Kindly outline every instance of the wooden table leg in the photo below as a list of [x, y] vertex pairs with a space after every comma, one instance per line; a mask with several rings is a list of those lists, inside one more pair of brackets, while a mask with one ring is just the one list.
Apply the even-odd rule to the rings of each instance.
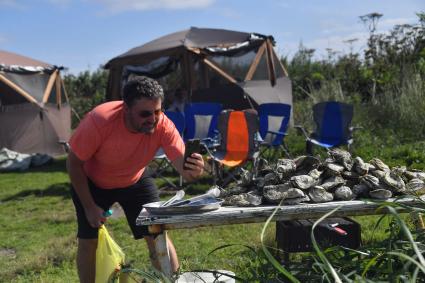
[[153, 225], [153, 227], [149, 227], [149, 229], [152, 233], [152, 230], [159, 234], [155, 237], [154, 242], [156, 254], [161, 271], [166, 277], [171, 279], [173, 274], [171, 264], [169, 252], [167, 242], [167, 233], [164, 229], [163, 231], [161, 228], [159, 232], [158, 227], [160, 225]]

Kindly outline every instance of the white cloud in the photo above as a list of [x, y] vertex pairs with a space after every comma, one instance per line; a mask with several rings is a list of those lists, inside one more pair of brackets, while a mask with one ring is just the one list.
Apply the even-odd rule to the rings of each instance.
[[107, 10], [115, 13], [132, 10], [138, 10], [140, 11], [158, 9], [181, 9], [200, 8], [204, 8], [211, 5], [215, 0], [123, 0], [119, 1], [113, 0], [93, 0], [105, 6]]

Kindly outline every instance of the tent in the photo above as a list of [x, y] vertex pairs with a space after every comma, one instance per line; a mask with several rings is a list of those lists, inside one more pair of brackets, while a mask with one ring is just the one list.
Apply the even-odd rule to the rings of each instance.
[[61, 67], [53, 66], [46, 63], [13, 53], [0, 50], [0, 148], [6, 147], [11, 150], [22, 153], [40, 153], [55, 156], [64, 154], [64, 148], [58, 141], [66, 141], [70, 138], [71, 116], [71, 110], [60, 74]]
[[156, 79], [163, 85], [166, 95], [165, 106], [172, 101], [174, 89], [181, 88], [188, 90], [191, 102], [218, 102], [223, 104], [224, 108], [240, 109], [253, 108], [257, 109], [259, 104], [270, 102], [292, 104], [292, 92], [291, 83], [287, 72], [274, 51], [274, 40], [272, 36], [219, 29], [198, 28], [193, 27], [188, 30], [176, 32], [159, 38], [129, 51], [112, 59], [104, 67], [110, 70], [109, 75], [107, 94], [107, 100], [120, 100], [123, 83], [134, 75], [145, 75]]

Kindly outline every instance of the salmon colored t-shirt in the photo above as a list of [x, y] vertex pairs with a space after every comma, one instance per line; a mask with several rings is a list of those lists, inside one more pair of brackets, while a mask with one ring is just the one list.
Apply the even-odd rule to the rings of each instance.
[[153, 158], [158, 149], [162, 147], [169, 160], [173, 161], [184, 154], [184, 143], [173, 123], [162, 113], [159, 119], [157, 126], [152, 134], [132, 133], [125, 126], [123, 112], [123, 101], [113, 101], [99, 105], [86, 115], [77, 128], [70, 140], [70, 145], [71, 149], [80, 160], [85, 161], [84, 166], [85, 174], [98, 186], [105, 189], [121, 188], [129, 186], [137, 182], [143, 173], [145, 168]]

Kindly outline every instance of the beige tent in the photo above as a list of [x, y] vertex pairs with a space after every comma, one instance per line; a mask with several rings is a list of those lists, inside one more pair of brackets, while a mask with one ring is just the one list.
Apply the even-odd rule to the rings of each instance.
[[251, 108], [257, 108], [259, 104], [270, 102], [284, 103], [292, 106], [292, 93], [291, 82], [285, 69], [273, 49], [274, 41], [273, 37], [254, 33], [250, 33], [219, 29], [198, 28], [194, 27], [190, 29], [169, 34], [132, 49], [125, 53], [110, 60], [104, 67], [110, 70], [108, 83], [107, 98], [111, 100], [121, 99], [121, 91], [123, 83], [132, 75], [145, 75], [159, 80], [166, 92], [166, 99], [165, 104], [171, 102], [174, 89], [183, 88], [189, 91], [191, 101], [206, 101], [219, 102], [226, 108], [240, 109]]
[[0, 50], [0, 148], [5, 148], [22, 153], [41, 153], [55, 156], [64, 154], [64, 147], [58, 141], [67, 141], [70, 136], [70, 127], [71, 123], [70, 108], [67, 97], [60, 74], [61, 68], [23, 56]]

